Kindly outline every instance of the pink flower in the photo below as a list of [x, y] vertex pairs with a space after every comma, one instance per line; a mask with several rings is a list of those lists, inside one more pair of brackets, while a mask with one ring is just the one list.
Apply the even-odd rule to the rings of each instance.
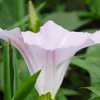
[[51, 92], [52, 99], [54, 98], [62, 82], [68, 66], [71, 60], [71, 59], [78, 50], [83, 48], [89, 46], [100, 43], [100, 31], [98, 31], [93, 34], [86, 33], [80, 32], [70, 32], [67, 30], [56, 24], [52, 21], [48, 21], [46, 24], [41, 27], [39, 32], [37, 34], [33, 34], [35, 33], [29, 31], [23, 32], [21, 32], [19, 28], [16, 28], [10, 31], [0, 29], [0, 38], [4, 39], [4, 40], [8, 41], [10, 40], [12, 44], [13, 45], [20, 51], [25, 60], [27, 64], [31, 75], [38, 71], [38, 70], [42, 69], [42, 70], [35, 86], [40, 95], [42, 94], [46, 94], [47, 92]]

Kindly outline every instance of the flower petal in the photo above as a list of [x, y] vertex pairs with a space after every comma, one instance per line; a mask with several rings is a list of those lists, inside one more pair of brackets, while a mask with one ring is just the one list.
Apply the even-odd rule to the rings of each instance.
[[33, 57], [34, 57], [36, 62], [36, 66], [33, 66], [34, 71], [36, 71], [42, 69], [42, 70], [37, 81], [36, 86], [37, 89], [40, 95], [43, 94], [48, 93], [46, 92], [51, 92], [51, 94], [54, 87], [54, 82], [55, 82], [54, 78], [55, 80], [54, 75], [55, 75], [54, 70], [55, 72], [54, 60], [53, 51], [47, 50], [44, 49], [38, 46], [34, 45], [28, 45], [26, 46], [29, 51]]
[[86, 39], [85, 40], [82, 44], [77, 47], [78, 49], [78, 50], [86, 47], [100, 43], [100, 31], [99, 31], [95, 32], [96, 33], [89, 35], [91, 36], [86, 37], [88, 38]]
[[91, 39], [96, 43], [100, 43], [100, 31], [96, 31], [90, 38]]
[[36, 84], [36, 88], [41, 96], [41, 94], [44, 94], [48, 92], [51, 92], [52, 98], [54, 98], [63, 80], [63, 78], [66, 72], [68, 66], [71, 59], [74, 55], [78, 49], [76, 47], [64, 48], [58, 48], [52, 51], [50, 50], [46, 50], [38, 46], [34, 45], [26, 45], [28, 50], [29, 50], [34, 58], [35, 60], [36, 58], [36, 66], [37, 67], [33, 66], [34, 71], [36, 71], [42, 68], [43, 65], [43, 68], [39, 76]]
[[39, 45], [43, 45], [43, 39], [42, 35], [38, 33], [36, 34], [32, 32], [28, 31], [24, 32], [22, 32], [22, 36], [24, 40], [24, 42], [25, 42], [32, 45], [33, 44]]
[[19, 28], [15, 28], [15, 29], [9, 31], [0, 29], [1, 30], [0, 33], [0, 38], [1, 38], [7, 41], [11, 40], [12, 41], [17, 42], [21, 41], [19, 39], [19, 34], [20, 36], [21, 32]]
[[23, 45], [23, 41], [20, 40], [20, 38], [21, 32], [19, 28], [16, 28], [10, 31], [5, 30], [0, 32], [0, 38], [6, 40], [4, 41], [8, 41], [8, 43], [10, 39], [11, 44], [17, 48], [20, 52], [24, 58], [26, 62], [28, 65], [29, 69], [31, 73], [34, 73], [32, 66], [32, 64], [31, 63], [35, 61], [31, 60], [32, 59], [32, 55], [28, 52], [27, 53], [27, 49], [25, 49], [25, 42]]
[[53, 94], [56, 94], [62, 82], [67, 69], [70, 62], [72, 58], [77, 51], [78, 49], [75, 47], [70, 47], [68, 48], [59, 48], [55, 49], [55, 74], [56, 72], [55, 77], [56, 81], [55, 82], [55, 86], [53, 92]]
[[68, 47], [72, 46], [76, 47], [79, 46], [84, 43], [87, 39], [88, 38], [92, 35], [92, 34], [80, 32], [70, 32], [68, 36], [66, 36], [63, 38], [61, 43], [60, 46], [63, 45], [64, 47], [64, 45]]
[[0, 32], [3, 31], [0, 27]]
[[55, 47], [59, 45], [59, 44], [65, 36], [68, 32], [69, 33], [70, 32], [66, 30], [60, 26], [56, 24], [52, 21], [48, 21], [46, 24], [41, 27], [39, 32], [35, 34], [34, 33], [29, 31], [23, 32], [22, 33], [23, 39], [24, 37], [24, 42], [28, 42], [26, 43], [30, 44], [43, 45], [55, 48]]
[[45, 23], [40, 29], [40, 32], [43, 36], [45, 40], [46, 38], [46, 40], [48, 43], [48, 45], [53, 47], [58, 46], [61, 41], [69, 31], [66, 30], [62, 27], [58, 25], [52, 21], [49, 21]]

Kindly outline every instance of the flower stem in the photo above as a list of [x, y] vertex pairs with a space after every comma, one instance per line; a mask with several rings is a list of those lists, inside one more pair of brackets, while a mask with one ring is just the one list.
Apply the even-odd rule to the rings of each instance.
[[17, 67], [17, 61], [15, 48], [13, 48], [13, 60], [14, 72], [14, 94], [15, 94], [18, 88], [18, 80]]
[[11, 94], [10, 81], [10, 72], [9, 59], [9, 44], [8, 46], [7, 42], [5, 42], [4, 51], [4, 100], [11, 100]]
[[13, 61], [13, 48], [10, 42], [9, 43], [9, 54], [10, 66], [10, 83], [11, 87], [10, 85], [11, 89], [11, 97], [13, 97], [13, 84], [14, 78], [14, 74]]

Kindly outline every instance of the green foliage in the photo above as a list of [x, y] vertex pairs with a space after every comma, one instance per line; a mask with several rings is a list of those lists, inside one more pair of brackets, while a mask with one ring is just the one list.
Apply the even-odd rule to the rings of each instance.
[[[88, 56], [86, 60], [91, 63], [92, 65], [97, 66], [98, 68], [100, 68], [100, 56], [99, 55], [100, 55], [100, 44], [92, 46], [88, 48], [86, 54], [93, 53], [93, 54], [96, 54], [95, 56], [91, 56], [91, 57]], [[94, 87], [99, 87], [100, 85], [99, 84], [100, 84], [100, 76], [96, 74], [92, 74], [92, 73], [90, 73], [90, 78], [91, 78], [91, 86], [94, 86]], [[94, 93], [91, 94], [91, 98], [93, 98], [97, 96]], [[94, 52], [94, 53], [93, 52]], [[97, 54], [96, 53], [97, 53]]]
[[77, 65], [78, 66], [88, 71], [89, 72], [94, 73], [92, 74], [100, 75], [100, 68], [99, 68], [96, 66], [90, 63], [85, 60], [80, 59], [76, 57], [73, 57], [72, 61], [71, 59], [71, 64]]
[[90, 8], [91, 12], [95, 15], [100, 16], [100, 0], [92, 0], [92, 2], [90, 4]]
[[[17, 66], [18, 74], [17, 72], [18, 76], [18, 87], [20, 87], [25, 81], [29, 76], [30, 78], [30, 75], [27, 67], [24, 61], [25, 60], [19, 60], [15, 62], [17, 62]], [[4, 78], [3, 74], [4, 76], [3, 71], [3, 64], [1, 61], [0, 66], [0, 89], [3, 93], [4, 89], [3, 82], [4, 84], [3, 79], [4, 81], [3, 76]], [[29, 94], [25, 100], [35, 100], [38, 96], [38, 94], [35, 88], [33, 88], [30, 94]], [[16, 91], [15, 89], [14, 91]], [[14, 57], [14, 59], [15, 59], [15, 58]], [[16, 84], [17, 84], [17, 83], [16, 82]], [[16, 87], [15, 86], [15, 88], [16, 88]]]
[[25, 7], [24, 1], [26, 0], [14, 0], [15, 12], [16, 21], [17, 20], [19, 20], [24, 17], [25, 13], [25, 9], [24, 5]]
[[74, 30], [92, 21], [89, 19], [83, 20], [79, 18], [77, 13], [79, 12], [75, 11], [72, 11], [74, 12], [56, 12], [46, 15], [44, 19], [43, 18], [43, 23], [47, 22], [48, 20], [52, 20], [58, 24], [59, 25], [60, 25], [65, 28], [69, 30]]
[[19, 27], [23, 25], [23, 26], [23, 27], [27, 27], [29, 25], [25, 24], [24, 26], [23, 24], [28, 21], [28, 15], [25, 16], [21, 19], [19, 20], [7, 27], [8, 30], [12, 29], [16, 27]]
[[96, 87], [90, 86], [92, 87], [83, 87], [90, 90], [96, 94], [96, 95], [100, 96], [100, 87]]
[[69, 96], [74, 95], [80, 95], [78, 92], [74, 91], [75, 90], [61, 88], [61, 90], [60, 88], [58, 93], [63, 93], [61, 94]]
[[85, 0], [85, 2], [88, 6], [91, 2], [91, 0]]
[[57, 96], [57, 100], [68, 100], [62, 92], [58, 92]]
[[90, 100], [100, 100], [100, 97], [95, 97], [97, 98], [89, 99]]
[[81, 94], [73, 90], [69, 89], [60, 88], [57, 94], [57, 100], [69, 100], [65, 97], [68, 96], [74, 96], [79, 95]]
[[14, 96], [12, 99], [13, 100], [20, 100], [18, 99], [24, 100], [29, 94], [33, 88], [39, 75], [41, 71], [42, 70], [39, 71], [30, 77], [19, 87]]
[[0, 90], [3, 91], [4, 83], [3, 79], [4, 80], [3, 74], [4, 76], [3, 69], [3, 62], [1, 62], [0, 65]]
[[9, 25], [13, 24], [15, 22], [14, 11], [13, 6], [13, 2], [11, 1], [3, 0], [0, 7], [1, 8], [0, 11], [0, 27], [4, 29], [8, 27], [9, 27]]
[[93, 29], [88, 29], [83, 30], [81, 31], [85, 32], [93, 33], [100, 30], [99, 28], [91, 28]]
[[[25, 82], [28, 77], [30, 77], [30, 74], [28, 69], [26, 65], [24, 60], [22, 59], [18, 60], [17, 62], [18, 66], [17, 64], [18, 76], [18, 85], [20, 88], [20, 84], [21, 85]], [[33, 88], [31, 92], [27, 97], [25, 100], [35, 100], [38, 96], [38, 94], [35, 88]]]

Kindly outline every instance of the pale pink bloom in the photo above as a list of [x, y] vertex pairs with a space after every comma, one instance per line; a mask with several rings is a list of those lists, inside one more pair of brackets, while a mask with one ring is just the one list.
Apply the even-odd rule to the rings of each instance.
[[3, 31], [0, 27], [0, 32]]
[[42, 94], [46, 94], [47, 92], [51, 92], [52, 99], [54, 98], [62, 82], [67, 69], [71, 59], [78, 50], [83, 48], [89, 46], [100, 43], [100, 31], [98, 31], [93, 34], [86, 33], [80, 32], [70, 32], [67, 30], [56, 24], [52, 21], [49, 21], [39, 29], [41, 30], [36, 34], [33, 34], [35, 33], [29, 31], [23, 32], [21, 32], [19, 28], [15, 28], [15, 29], [9, 31], [5, 30], [4, 31], [0, 29], [0, 38], [4, 39], [4, 40], [8, 41], [10, 40], [13, 45], [20, 51], [25, 60], [27, 64], [31, 75], [38, 71], [38, 70], [42, 69], [42, 70], [35, 86], [40, 95]]

